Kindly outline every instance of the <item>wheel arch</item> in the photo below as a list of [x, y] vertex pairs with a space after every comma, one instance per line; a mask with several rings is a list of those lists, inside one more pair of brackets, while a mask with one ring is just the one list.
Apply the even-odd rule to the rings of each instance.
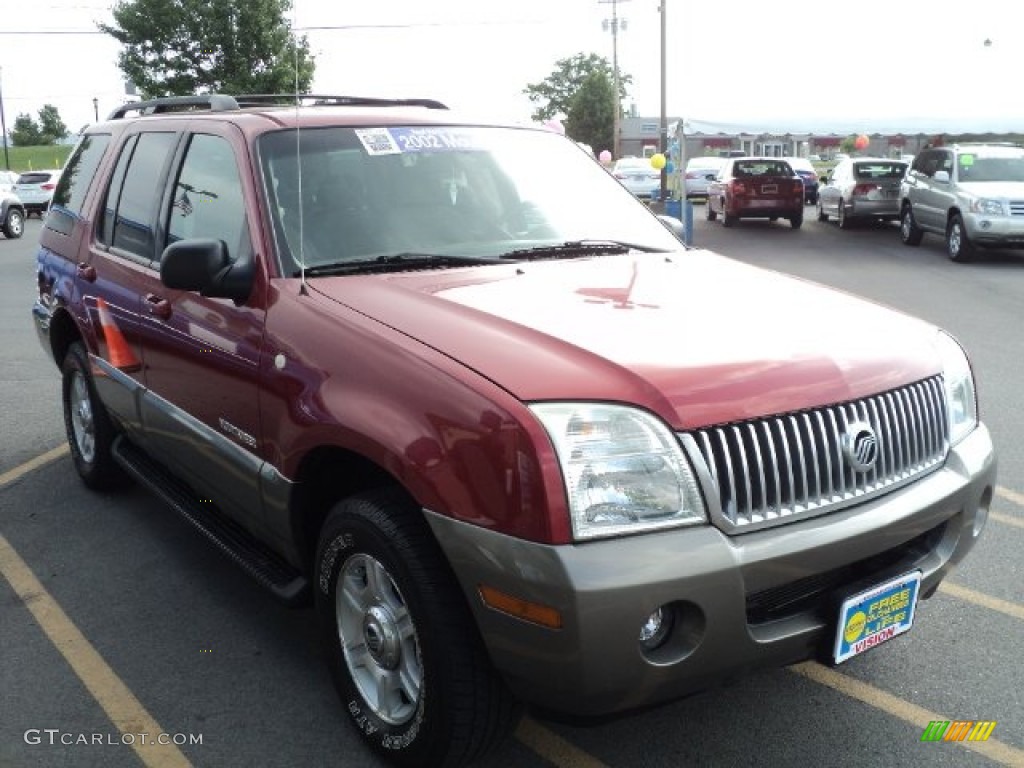
[[410, 503], [416, 504], [414, 497], [395, 476], [386, 469], [363, 455], [337, 445], [322, 445], [309, 450], [300, 461], [296, 478], [296, 490], [290, 503], [289, 520], [293, 539], [304, 570], [310, 573], [314, 564], [320, 531], [332, 508], [341, 500], [371, 490], [396, 489], [409, 498]]
[[49, 342], [53, 358], [58, 368], [60, 368], [70, 346], [74, 343], [83, 341], [83, 337], [70, 312], [65, 307], [60, 307], [53, 314], [50, 320], [49, 333]]

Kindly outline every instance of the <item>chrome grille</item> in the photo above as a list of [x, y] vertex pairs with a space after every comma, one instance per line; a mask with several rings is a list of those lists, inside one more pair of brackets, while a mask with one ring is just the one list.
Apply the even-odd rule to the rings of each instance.
[[1013, 200], [1015, 201], [1009, 201], [1010, 215], [1015, 216], [1020, 216], [1024, 215], [1024, 201]]
[[[902, 388], [852, 402], [758, 420], [713, 427], [694, 432], [686, 444], [696, 446], [719, 493], [721, 512], [715, 523], [728, 533], [740, 533], [827, 513], [900, 486], [943, 464], [948, 450], [948, 427], [943, 380], [937, 376]], [[877, 458], [867, 471], [855, 471], [844, 454], [843, 441], [849, 429], [859, 424], [870, 425], [877, 439]]]

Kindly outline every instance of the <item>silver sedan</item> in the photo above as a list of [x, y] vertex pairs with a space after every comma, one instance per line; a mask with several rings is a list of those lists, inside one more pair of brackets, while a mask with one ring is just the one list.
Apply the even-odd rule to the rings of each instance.
[[858, 219], [896, 221], [900, 215], [899, 186], [906, 172], [907, 162], [886, 158], [853, 157], [842, 160], [827, 176], [819, 187], [817, 206], [818, 221], [827, 222], [830, 216], [835, 216], [841, 228], [847, 229]]

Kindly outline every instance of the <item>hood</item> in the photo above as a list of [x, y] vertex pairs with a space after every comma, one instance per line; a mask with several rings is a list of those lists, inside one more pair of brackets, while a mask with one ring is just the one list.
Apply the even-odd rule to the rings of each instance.
[[1020, 200], [1024, 198], [1024, 182], [1004, 181], [996, 182], [959, 182], [959, 189], [979, 198], [999, 198]]
[[316, 278], [310, 286], [328, 297], [421, 341], [485, 376], [523, 401], [590, 400], [634, 403], [654, 411], [678, 430], [837, 403], [895, 388], [939, 372], [934, 327], [878, 305], [821, 286], [746, 265], [705, 251], [696, 250], [671, 254], [639, 254], [378, 275]]

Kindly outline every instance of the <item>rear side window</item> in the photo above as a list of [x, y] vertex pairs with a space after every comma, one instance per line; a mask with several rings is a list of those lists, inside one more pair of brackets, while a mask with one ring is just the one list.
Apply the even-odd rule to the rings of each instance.
[[67, 164], [55, 191], [51, 208], [63, 208], [77, 215], [81, 213], [87, 193], [111, 138], [109, 134], [86, 135], [80, 142]]
[[142, 133], [134, 144], [126, 143], [108, 193], [101, 232], [105, 243], [114, 248], [150, 261], [155, 258], [155, 227], [158, 209], [163, 189], [161, 182], [170, 156], [176, 144], [178, 135], [170, 132]]
[[109, 134], [97, 134], [84, 137], [79, 144], [69, 160], [58, 182], [51, 205], [50, 213], [45, 222], [46, 228], [70, 235], [76, 219], [81, 215], [85, 199], [111, 138]]

